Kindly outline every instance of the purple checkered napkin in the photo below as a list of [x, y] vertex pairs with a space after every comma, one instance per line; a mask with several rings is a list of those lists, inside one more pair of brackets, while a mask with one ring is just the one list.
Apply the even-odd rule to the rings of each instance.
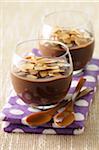
[[[36, 112], [41, 111], [35, 108], [33, 109], [24, 103], [19, 97], [15, 95], [14, 91], [12, 91], [9, 98], [7, 103], [4, 107], [1, 113], [0, 112], [0, 117], [3, 122], [2, 125], [2, 127], [5, 132], [10, 132], [8, 133], [15, 132], [33, 133], [46, 134], [59, 134], [70, 135], [81, 134], [84, 130], [85, 126], [85, 122], [87, 118], [89, 111], [90, 105], [92, 104], [94, 93], [95, 93], [98, 80], [99, 72], [99, 60], [97, 59], [92, 59], [89, 64], [85, 67], [83, 73], [82, 73], [79, 75], [75, 75], [73, 78], [71, 86], [69, 93], [73, 93], [74, 90], [80, 77], [83, 77], [87, 79], [86, 84], [85, 82], [84, 89], [85, 87], [89, 87], [93, 88], [94, 92], [91, 93], [86, 96], [83, 97], [76, 102], [74, 108], [75, 117], [75, 121], [70, 125], [67, 127], [60, 128], [56, 127], [52, 119], [49, 123], [47, 123], [37, 127], [30, 127], [25, 123], [24, 118], [28, 115], [34, 112]], [[63, 108], [59, 110], [60, 111], [62, 111]]]

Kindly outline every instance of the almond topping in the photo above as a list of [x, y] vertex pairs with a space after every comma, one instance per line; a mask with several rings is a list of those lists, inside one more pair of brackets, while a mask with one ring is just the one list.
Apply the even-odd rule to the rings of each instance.
[[87, 44], [90, 40], [91, 42], [92, 38], [90, 34], [86, 31], [81, 29], [66, 29], [62, 27], [57, 27], [52, 31], [51, 36], [52, 39], [60, 41], [68, 45], [69, 48], [71, 48], [75, 45], [76, 46], [81, 46]]

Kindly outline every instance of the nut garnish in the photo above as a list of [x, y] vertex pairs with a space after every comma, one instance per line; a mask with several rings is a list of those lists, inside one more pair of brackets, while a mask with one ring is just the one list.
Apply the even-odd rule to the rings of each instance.
[[62, 27], [55, 27], [52, 32], [51, 35], [51, 39], [57, 40], [64, 43], [68, 45], [69, 48], [71, 48], [75, 46], [79, 46], [78, 47], [86, 44], [93, 39], [92, 38], [91, 36], [87, 31], [79, 29], [66, 29]]
[[27, 71], [29, 69], [33, 69], [34, 68], [34, 64], [29, 63], [25, 63], [20, 65], [20, 69], [23, 71]]
[[30, 79], [37, 79], [37, 76], [31, 75], [27, 75], [26, 77]]
[[39, 73], [41, 77], [46, 77], [48, 74], [48, 72], [46, 71], [40, 71]]
[[18, 75], [21, 75], [22, 77], [22, 73], [27, 79], [32, 79], [30, 80], [34, 79], [43, 78], [53, 77], [61, 75], [65, 75], [65, 73], [68, 66], [69, 68], [69, 64], [66, 63], [65, 60], [58, 58], [49, 58], [34, 56], [26, 56], [25, 59], [28, 59], [28, 62], [24, 62], [20, 64], [18, 69], [19, 71]]

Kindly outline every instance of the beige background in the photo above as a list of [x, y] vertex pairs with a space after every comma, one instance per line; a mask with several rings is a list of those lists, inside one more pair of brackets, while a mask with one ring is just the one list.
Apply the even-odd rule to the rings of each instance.
[[[9, 91], [10, 82], [9, 78], [9, 74], [11, 59], [13, 51], [14, 50], [17, 43], [23, 40], [30, 39], [37, 36], [37, 32], [39, 28], [41, 21], [42, 16], [47, 13], [53, 10], [60, 10], [75, 9], [85, 11], [89, 16], [92, 21], [94, 26], [96, 43], [95, 46], [94, 57], [95, 57], [99, 58], [99, 4], [98, 2], [92, 3], [91, 2], [87, 3], [76, 3], [70, 2], [72, 3], [63, 2], [60, 3], [57, 1], [53, 3], [49, 0], [52, 3], [44, 2], [32, 2], [24, 3], [20, 1], [17, 2], [13, 1], [14, 2], [8, 1], [0, 1], [0, 69], [0, 80], [0, 110], [5, 103], [7, 95]], [[97, 89], [97, 91], [95, 95], [95, 102], [94, 100], [93, 105], [91, 108], [90, 115], [87, 122], [86, 123], [86, 128], [85, 132], [81, 135], [77, 136], [67, 136], [47, 135], [24, 134], [9, 134], [2, 132], [0, 127], [0, 150], [80, 150], [78, 149], [85, 150], [98, 150], [99, 148], [99, 93], [99, 89]]]

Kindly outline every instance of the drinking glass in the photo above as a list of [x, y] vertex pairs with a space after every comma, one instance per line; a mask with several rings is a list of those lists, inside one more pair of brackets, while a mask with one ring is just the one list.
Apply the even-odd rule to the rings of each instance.
[[82, 12], [78, 11], [57, 11], [48, 14], [43, 17], [43, 21], [39, 31], [39, 36], [40, 38], [51, 39], [62, 42], [68, 46], [72, 58], [73, 64], [73, 70], [77, 72], [75, 73], [79, 72], [84, 69], [85, 65], [91, 60], [93, 54], [94, 46], [94, 36], [92, 24], [87, 15]]
[[72, 75], [73, 69], [71, 56], [69, 52], [68, 47], [64, 44], [60, 42], [52, 40], [40, 39], [34, 39], [32, 40], [24, 41], [18, 44], [14, 53], [13, 58], [11, 70], [11, 76], [12, 84], [17, 95], [27, 104], [33, 107], [35, 107], [41, 109], [45, 109], [53, 107], [58, 104], [58, 103], [64, 99], [70, 87], [70, 86], [72, 79]]

